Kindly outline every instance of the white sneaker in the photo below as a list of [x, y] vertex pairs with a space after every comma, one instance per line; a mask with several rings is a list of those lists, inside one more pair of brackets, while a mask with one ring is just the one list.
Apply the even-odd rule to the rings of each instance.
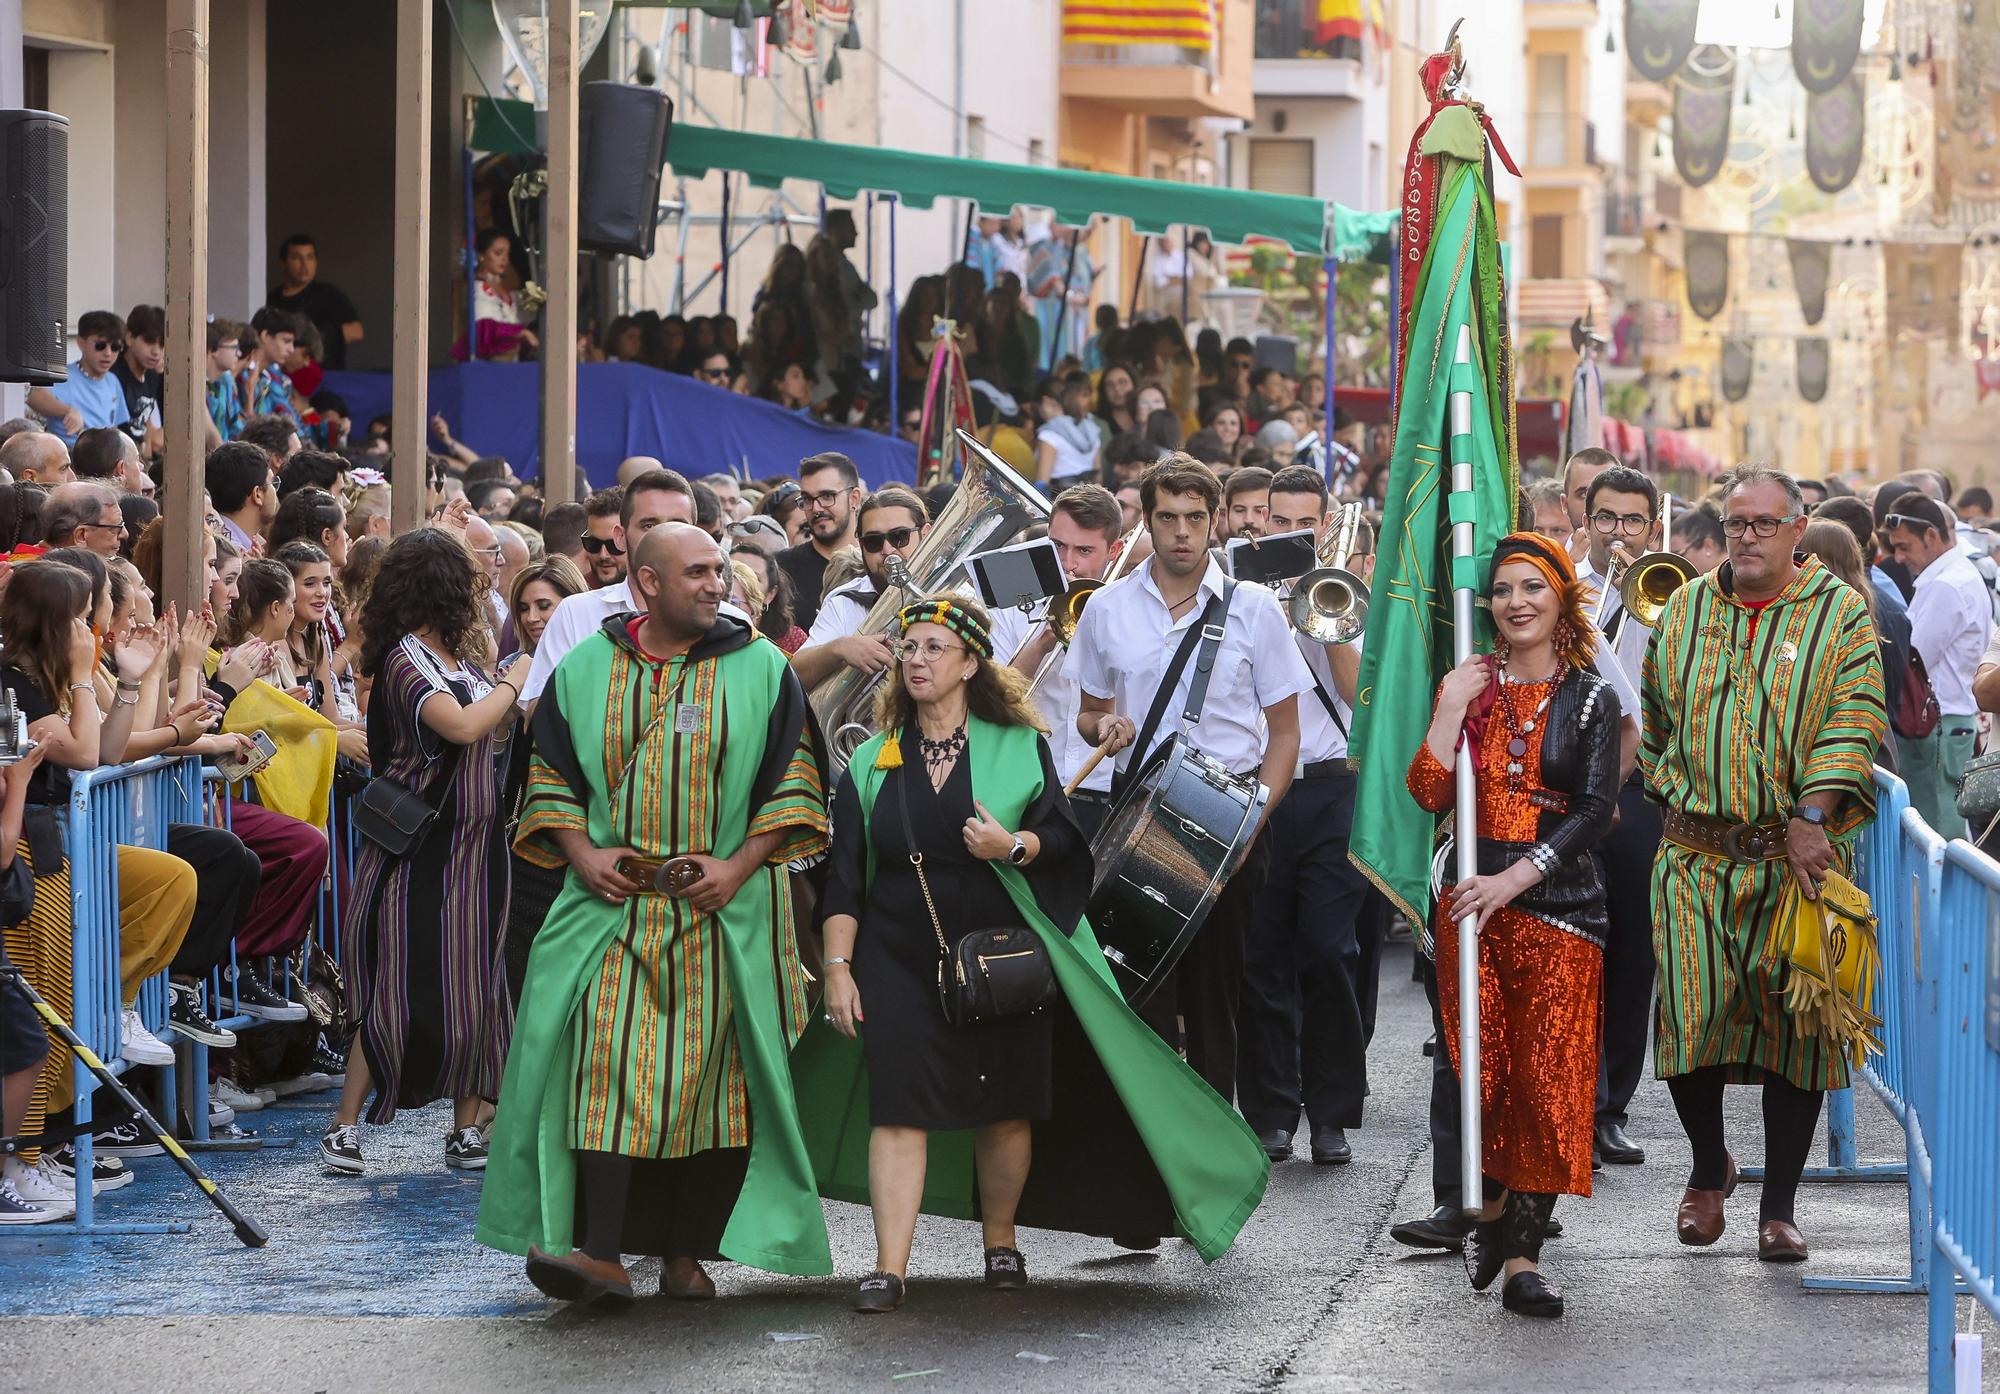
[[252, 1091], [262, 1102], [266, 1106], [274, 1104], [278, 1097], [276, 1091], [268, 1086], [259, 1086]]
[[304, 1094], [322, 1092], [333, 1087], [332, 1082], [326, 1075], [315, 1072], [307, 1072], [289, 1079], [275, 1081], [271, 1087], [277, 1097], [281, 1098]]
[[10, 1157], [5, 1160], [4, 1179], [25, 1203], [46, 1209], [56, 1209], [65, 1215], [74, 1214], [74, 1188], [52, 1182], [42, 1171], [40, 1166], [30, 1167], [17, 1157]]
[[[76, 1181], [72, 1172], [66, 1171], [59, 1166], [52, 1152], [44, 1151], [35, 1166], [35, 1171], [52, 1190], [60, 1190], [73, 1199], [76, 1191]], [[94, 1179], [90, 1182], [92, 1196], [100, 1194], [106, 1188]]]
[[176, 1061], [173, 1050], [148, 1031], [134, 1008], [127, 1007], [123, 1012], [121, 1020], [121, 1040], [120, 1053], [123, 1059], [133, 1065], [146, 1066], [170, 1066]]
[[212, 1095], [209, 1104], [209, 1125], [212, 1130], [233, 1124], [235, 1117], [235, 1111], [230, 1105]]
[[227, 1105], [237, 1114], [258, 1111], [266, 1105], [264, 1101], [257, 1093], [244, 1091], [227, 1078], [218, 1078], [210, 1082], [210, 1098]]
[[66, 1209], [53, 1205], [39, 1205], [26, 1201], [8, 1180], [0, 1178], [0, 1225], [26, 1225], [46, 1223], [66, 1218], [74, 1212], [73, 1202]]

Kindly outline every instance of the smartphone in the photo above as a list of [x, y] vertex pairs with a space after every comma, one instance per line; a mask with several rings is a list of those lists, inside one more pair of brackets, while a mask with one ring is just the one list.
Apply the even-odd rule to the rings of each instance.
[[253, 749], [251, 754], [239, 760], [226, 757], [217, 760], [214, 765], [228, 782], [237, 783], [264, 767], [276, 754], [276, 744], [266, 731], [260, 730], [252, 738]]

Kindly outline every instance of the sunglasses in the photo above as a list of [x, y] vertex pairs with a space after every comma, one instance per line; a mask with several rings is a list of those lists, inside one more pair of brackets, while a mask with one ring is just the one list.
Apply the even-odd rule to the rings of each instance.
[[921, 417], [911, 417], [901, 421], [902, 429], [908, 431], [914, 431], [920, 429], [921, 425]]
[[728, 369], [724, 367], [715, 369], [705, 368], [698, 369], [696, 375], [702, 378], [717, 381], [726, 381], [728, 377]]
[[580, 541], [585, 551], [593, 555], [603, 552], [615, 557], [624, 555], [624, 550], [612, 539], [595, 537], [591, 535], [585, 535]]
[[1936, 531], [1936, 525], [1929, 520], [1899, 513], [1889, 513], [1884, 520], [1885, 530], [1903, 529], [1921, 535], [1928, 531]]
[[905, 526], [890, 529], [884, 532], [869, 532], [860, 534], [858, 541], [865, 552], [872, 554], [881, 552], [886, 545], [898, 549], [905, 547], [916, 533], [916, 528]]
[[100, 338], [91, 340], [87, 346], [93, 351], [102, 351], [109, 350], [121, 352], [126, 348], [124, 343]]

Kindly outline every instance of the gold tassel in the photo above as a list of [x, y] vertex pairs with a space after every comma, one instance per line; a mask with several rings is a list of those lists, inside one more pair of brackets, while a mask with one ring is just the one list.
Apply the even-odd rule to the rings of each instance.
[[875, 767], [879, 769], [893, 769], [902, 767], [903, 759], [900, 747], [899, 733], [891, 732], [886, 734], [875, 762]]

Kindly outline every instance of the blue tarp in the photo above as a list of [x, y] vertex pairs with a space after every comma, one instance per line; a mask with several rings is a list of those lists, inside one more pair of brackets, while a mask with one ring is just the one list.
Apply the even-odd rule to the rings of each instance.
[[[800, 458], [836, 450], [852, 458], [867, 485], [915, 479], [916, 448], [900, 439], [852, 429], [828, 427], [764, 401], [743, 397], [689, 378], [636, 364], [607, 363], [579, 365], [576, 457], [595, 487], [614, 483], [618, 462], [632, 455], [652, 455], [692, 478], [713, 472], [740, 472], [746, 460], [752, 478], [795, 473]], [[483, 455], [505, 456], [522, 479], [539, 475], [540, 365], [480, 362], [432, 369], [429, 380], [429, 408], [444, 415], [455, 437]], [[358, 433], [370, 419], [391, 410], [391, 377], [388, 373], [328, 372], [324, 384], [347, 400]]]

